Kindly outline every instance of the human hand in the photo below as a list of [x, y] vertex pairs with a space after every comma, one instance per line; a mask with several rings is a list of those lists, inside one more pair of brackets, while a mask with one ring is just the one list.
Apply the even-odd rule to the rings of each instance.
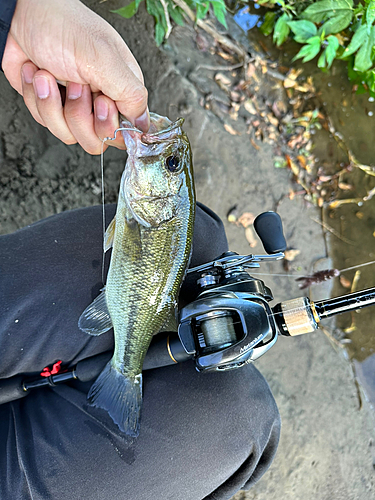
[[[7, 41], [2, 63], [4, 74], [10, 83], [23, 97], [26, 105], [36, 121], [49, 129], [54, 135], [67, 144], [79, 143], [89, 154], [99, 154], [102, 146], [101, 138], [113, 137], [114, 130], [119, 127], [119, 111], [140, 129], [149, 131], [149, 115], [147, 105], [147, 92], [139, 65], [121, 37], [108, 23], [77, 0], [48, 0], [18, 0]], [[126, 149], [121, 134], [117, 134], [117, 139], [110, 143], [121, 149]], [[64, 103], [56, 80], [66, 83], [66, 97]]]

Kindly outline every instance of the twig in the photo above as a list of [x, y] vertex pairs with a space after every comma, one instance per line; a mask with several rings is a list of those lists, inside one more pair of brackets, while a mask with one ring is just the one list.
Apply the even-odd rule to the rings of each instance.
[[350, 164], [364, 171], [367, 175], [375, 176], [375, 167], [366, 165], [359, 163], [352, 152], [348, 147], [344, 141], [341, 136], [335, 129], [330, 118], [326, 116], [326, 119], [329, 131], [333, 136], [333, 137], [341, 148], [345, 152], [348, 157]]
[[243, 67], [243, 62], [228, 66], [219, 66], [201, 65], [201, 64], [196, 67], [195, 70], [196, 71], [200, 70], [198, 69], [203, 69], [215, 71], [232, 71], [239, 68]]
[[212, 27], [205, 21], [200, 19], [196, 19], [196, 17], [194, 13], [183, 0], [172, 0], [175, 4], [181, 8], [190, 19], [190, 20], [198, 25], [202, 29], [212, 36], [216, 40], [221, 44], [228, 48], [231, 51], [237, 54], [243, 62], [243, 66], [247, 62], [248, 56], [245, 50], [225, 36], [220, 34], [216, 29]]
[[172, 30], [172, 27], [168, 11], [168, 7], [165, 0], [160, 0], [160, 2], [163, 8], [166, 22], [167, 28], [166, 34], [165, 35], [165, 39], [169, 39], [168, 38]]
[[325, 223], [318, 220], [319, 219], [311, 218], [311, 220], [312, 220], [320, 225], [325, 229], [331, 233], [338, 238], [346, 243], [353, 245], [355, 244], [354, 242], [342, 236], [335, 230]]

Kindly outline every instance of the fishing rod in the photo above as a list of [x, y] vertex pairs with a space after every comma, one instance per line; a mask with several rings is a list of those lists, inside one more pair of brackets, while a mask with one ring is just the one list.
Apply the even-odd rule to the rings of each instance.
[[[241, 255], [228, 251], [213, 261], [188, 270], [188, 274], [194, 274], [201, 291], [195, 300], [181, 309], [179, 313], [178, 332], [163, 332], [154, 337], [146, 356], [143, 369], [148, 370], [193, 359], [197, 371], [203, 372], [222, 371], [238, 368], [257, 359], [268, 351], [276, 342], [278, 335], [294, 336], [316, 331], [321, 320], [340, 314], [375, 304], [375, 287], [334, 298], [314, 302], [305, 296], [282, 302], [272, 307], [268, 304], [274, 298], [270, 289], [262, 280], [251, 277], [251, 269], [260, 267], [260, 263], [283, 259], [286, 246], [280, 216], [274, 212], [264, 212], [254, 220], [254, 227], [268, 255]], [[58, 365], [37, 376], [20, 375], [0, 381], [0, 405], [27, 396], [33, 389], [74, 381], [87, 382], [96, 378], [113, 355], [112, 350], [83, 360], [62, 371]]]

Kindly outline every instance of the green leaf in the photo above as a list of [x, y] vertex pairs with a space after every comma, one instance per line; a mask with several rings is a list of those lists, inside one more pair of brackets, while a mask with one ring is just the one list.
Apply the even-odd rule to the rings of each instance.
[[160, 15], [158, 10], [157, 7], [155, 0], [146, 0], [146, 4], [147, 12], [155, 18], [155, 21], [157, 21], [160, 19]]
[[316, 23], [322, 22], [330, 18], [340, 15], [345, 12], [352, 12], [353, 8], [353, 0], [322, 0], [318, 2], [315, 2], [304, 10], [302, 13], [302, 17]]
[[155, 25], [155, 37], [156, 45], [159, 46], [160, 46], [164, 39], [165, 34], [166, 32], [164, 28], [160, 22], [156, 22]]
[[288, 27], [288, 22], [290, 19], [289, 17], [285, 12], [277, 21], [275, 25], [273, 37], [273, 41], [275, 42], [277, 46], [280, 46], [287, 38], [289, 34], [290, 30], [289, 25]]
[[138, 1], [132, 1], [131, 3], [126, 6], [116, 10], [113, 10], [110, 12], [118, 14], [123, 17], [127, 19], [128, 19], [134, 16], [137, 12], [140, 1], [136, 0]]
[[327, 68], [330, 68], [334, 59], [335, 59], [337, 52], [338, 47], [339, 49], [339, 43], [338, 39], [334, 36], [331, 35], [327, 38], [328, 44], [325, 50], [326, 60], [327, 64]]
[[361, 47], [355, 57], [354, 70], [362, 72], [366, 71], [371, 68], [372, 64], [372, 59], [371, 57], [374, 44], [374, 26], [372, 28], [369, 36], [366, 32], [367, 37], [363, 43]]
[[375, 0], [370, 0], [370, 1], [367, 7], [366, 14], [366, 21], [369, 35], [370, 33], [371, 27], [375, 19]]
[[168, 11], [170, 16], [175, 23], [181, 26], [184, 26], [184, 20], [181, 12], [179, 7], [177, 6], [173, 6], [170, 2], [168, 5]]
[[312, 37], [308, 40], [306, 45], [304, 45], [298, 53], [293, 59], [293, 61], [294, 61], [303, 57], [302, 62], [306, 62], [311, 60], [319, 53], [320, 49], [320, 37], [316, 36]]
[[288, 21], [287, 23], [290, 28], [294, 34], [294, 38], [296, 42], [301, 43], [305, 43], [308, 39], [317, 34], [317, 28], [313, 22], [306, 20], [298, 20], [296, 21]]
[[266, 36], [270, 35], [272, 32], [275, 25], [276, 19], [276, 15], [277, 15], [276, 11], [275, 11], [270, 10], [266, 12], [264, 21], [260, 27], [260, 31]]
[[317, 66], [320, 68], [325, 68], [326, 66], [326, 50], [324, 50], [320, 56], [318, 60]]
[[213, 7], [214, 13], [215, 16], [220, 23], [227, 29], [227, 25], [225, 17], [226, 15], [226, 9], [225, 4], [223, 1], [215, 0], [210, 0], [211, 3]]
[[196, 7], [196, 19], [204, 19], [207, 14], [209, 10], [209, 2], [205, 3], [207, 4], [198, 4]]
[[341, 57], [342, 58], [349, 56], [358, 50], [366, 40], [369, 36], [366, 25], [362, 25], [355, 33], [351, 41], [348, 46], [344, 51]]
[[349, 11], [344, 11], [331, 18], [324, 23], [319, 30], [319, 35], [324, 31], [325, 36], [332, 34], [338, 33], [342, 31], [348, 27], [352, 21], [353, 13], [350, 9]]

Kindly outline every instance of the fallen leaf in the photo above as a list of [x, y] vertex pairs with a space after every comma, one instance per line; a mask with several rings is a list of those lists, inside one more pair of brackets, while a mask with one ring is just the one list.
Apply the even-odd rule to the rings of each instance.
[[298, 167], [289, 155], [285, 155], [287, 162], [288, 166], [296, 177], [298, 177], [299, 173], [299, 169]]
[[[249, 80], [254, 77], [255, 77], [256, 69], [255, 65], [251, 63], [249, 63], [247, 67], [246, 74], [246, 79]], [[257, 77], [256, 80], [257, 81], [258, 81]]]
[[245, 232], [245, 236], [251, 248], [254, 248], [257, 244], [257, 242], [254, 230], [253, 229], [250, 225], [249, 227], [246, 227]]
[[284, 253], [284, 258], [290, 262], [292, 261], [300, 254], [300, 250], [290, 248], [292, 249], [287, 249]]
[[238, 219], [238, 223], [242, 225], [245, 229], [246, 228], [252, 225], [255, 219], [255, 217], [252, 213], [246, 212], [244, 212]]
[[255, 115], [257, 114], [257, 111], [252, 101], [250, 100], [248, 100], [244, 102], [244, 107], [246, 111], [250, 114]]
[[351, 288], [351, 281], [343, 276], [344, 275], [340, 275], [339, 279], [341, 284], [344, 288], [349, 289]]
[[318, 181], [323, 182], [327, 182], [331, 180], [332, 180], [332, 176], [322, 175], [318, 177]]
[[223, 73], [219, 73], [221, 72], [215, 74], [214, 79], [217, 82], [221, 82], [223, 85], [228, 86], [232, 83], [230, 78]]
[[298, 155], [297, 158], [302, 168], [306, 170], [306, 158], [302, 155]]
[[363, 212], [359, 211], [358, 210], [355, 214], [358, 219], [363, 219], [365, 215]]
[[352, 185], [346, 183], [340, 182], [339, 184], [338, 182], [338, 187], [343, 190], [345, 191], [352, 190], [354, 189]]
[[240, 132], [236, 131], [232, 126], [228, 124], [224, 124], [224, 127], [226, 131], [232, 135], [241, 135]]
[[206, 51], [210, 48], [211, 44], [207, 38], [202, 34], [201, 33], [197, 33], [195, 41], [199, 51], [205, 52]]
[[240, 102], [241, 98], [241, 96], [240, 92], [232, 91], [230, 93], [230, 97], [231, 101], [238, 102], [236, 103]]
[[260, 145], [259, 147], [251, 136], [250, 141], [252, 145], [256, 150], [260, 150]]
[[269, 121], [270, 121], [271, 124], [277, 127], [279, 124], [279, 120], [270, 113], [267, 116]]

